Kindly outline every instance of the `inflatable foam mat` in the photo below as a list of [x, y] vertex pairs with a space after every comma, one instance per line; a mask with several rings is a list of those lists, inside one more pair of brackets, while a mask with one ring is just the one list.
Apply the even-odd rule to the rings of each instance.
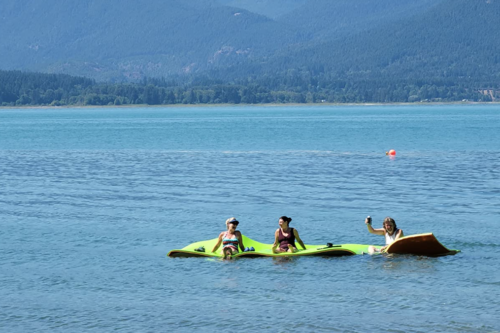
[[[349, 255], [366, 254], [370, 245], [354, 244], [335, 244], [311, 245], [305, 244], [307, 249], [303, 250], [299, 247], [299, 251], [295, 253], [286, 252], [277, 254], [272, 252], [272, 244], [266, 244], [258, 242], [243, 235], [243, 243], [245, 247], [253, 247], [256, 251], [241, 252], [232, 256], [234, 258], [238, 258], [245, 257], [249, 258], [254, 257], [281, 257], [286, 256], [290, 257], [303, 256], [342, 256]], [[215, 253], [211, 252], [217, 242], [217, 238], [193, 243], [181, 249], [173, 250], [168, 253], [168, 257], [222, 257], [221, 246]], [[195, 249], [199, 249], [203, 247], [206, 252], [195, 251]], [[380, 245], [375, 247], [380, 249]]]
[[442, 245], [432, 233], [424, 233], [426, 234], [409, 235], [397, 240], [388, 246], [384, 252], [391, 254], [407, 254], [427, 256], [440, 256], [453, 255], [461, 251], [458, 250], [451, 250]]

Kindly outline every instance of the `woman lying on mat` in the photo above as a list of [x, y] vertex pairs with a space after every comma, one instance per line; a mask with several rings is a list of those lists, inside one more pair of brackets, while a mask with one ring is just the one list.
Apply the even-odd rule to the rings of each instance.
[[244, 252], [244, 247], [241, 232], [236, 230], [237, 226], [239, 223], [234, 216], [230, 218], [226, 220], [227, 231], [220, 233], [218, 240], [212, 251], [212, 252], [216, 252], [222, 243], [223, 247], [222, 249], [223, 259], [230, 259], [232, 254], [233, 255], [238, 253], [238, 245]]
[[383, 228], [378, 229], [374, 229], [371, 224], [371, 217], [367, 217], [365, 220], [365, 224], [366, 224], [369, 232], [373, 234], [380, 235], [385, 235], [386, 245], [379, 250], [372, 246], [368, 248], [369, 253], [379, 252], [383, 252], [387, 247], [389, 245], [398, 239], [404, 237], [403, 231], [397, 228], [395, 220], [390, 217], [386, 217], [383, 222]]
[[306, 249], [305, 245], [300, 238], [297, 230], [289, 227], [289, 224], [292, 220], [292, 218], [285, 216], [281, 216], [279, 222], [280, 228], [276, 230], [275, 235], [275, 240], [272, 249], [273, 253], [288, 252], [294, 253], [298, 251], [295, 244], [295, 239], [299, 243], [304, 250]]

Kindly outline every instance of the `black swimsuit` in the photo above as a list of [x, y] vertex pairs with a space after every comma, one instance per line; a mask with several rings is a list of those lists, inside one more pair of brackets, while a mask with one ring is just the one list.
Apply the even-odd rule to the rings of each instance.
[[280, 227], [279, 232], [278, 240], [280, 244], [279, 247], [281, 249], [288, 250], [289, 247], [288, 246], [289, 244], [294, 246], [295, 248], [295, 239], [294, 230], [293, 228], [289, 228], [288, 232], [288, 236], [285, 236], [283, 233], [282, 229]]

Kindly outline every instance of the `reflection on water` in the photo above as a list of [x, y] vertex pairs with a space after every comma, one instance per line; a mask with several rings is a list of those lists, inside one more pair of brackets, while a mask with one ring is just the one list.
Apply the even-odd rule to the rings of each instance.
[[272, 257], [272, 261], [274, 265], [276, 265], [285, 270], [288, 269], [290, 265], [294, 266], [297, 265], [297, 260], [298, 262], [299, 258], [289, 257]]
[[435, 258], [426, 257], [422, 256], [400, 255], [390, 254], [381, 255], [385, 260], [382, 267], [387, 270], [395, 270], [393, 271], [403, 270], [407, 272], [416, 271], [420, 273], [430, 273], [436, 270], [435, 264], [436, 265]]

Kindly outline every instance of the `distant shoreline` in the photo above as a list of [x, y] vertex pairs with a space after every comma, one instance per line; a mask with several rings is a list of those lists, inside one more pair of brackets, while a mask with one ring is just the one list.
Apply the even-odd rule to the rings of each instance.
[[291, 106], [295, 107], [300, 106], [372, 106], [428, 106], [451, 105], [500, 105], [500, 101], [498, 102], [427, 102], [423, 103], [419, 102], [383, 103], [276, 103], [254, 104], [245, 104], [241, 103], [237, 104], [166, 104], [158, 105], [138, 104], [116, 105], [76, 105], [54, 106], [0, 106], [0, 110], [15, 109], [65, 109], [69, 108], [82, 109], [98, 108], [107, 109], [142, 108], [190, 108], [235, 107], [241, 106], [244, 107], [286, 107]]

